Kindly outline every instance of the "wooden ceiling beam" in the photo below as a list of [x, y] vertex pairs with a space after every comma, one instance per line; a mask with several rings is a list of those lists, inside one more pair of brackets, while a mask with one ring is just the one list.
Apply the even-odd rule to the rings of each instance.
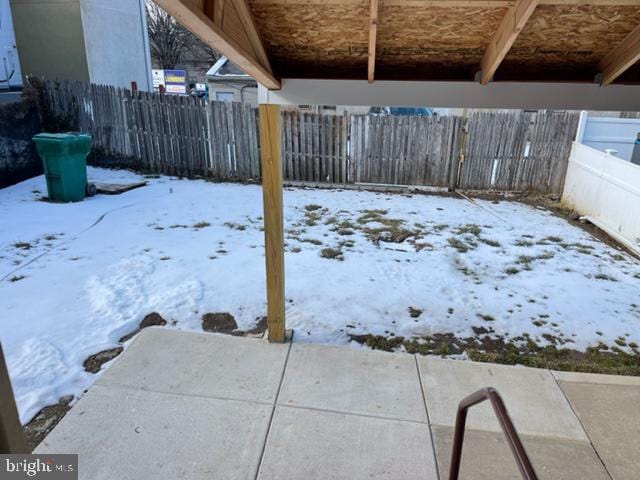
[[[395, 6], [416, 7], [427, 6], [460, 8], [464, 7], [483, 8], [504, 8], [513, 6], [518, 2], [515, 0], [379, 0], [379, 4], [385, 6]], [[367, 0], [250, 0], [250, 4], [263, 5], [315, 5], [366, 6]], [[540, 5], [582, 5], [605, 6], [640, 6], [640, 0], [540, 0]]]
[[[280, 82], [273, 75], [270, 68], [263, 66], [261, 61], [255, 53], [248, 50], [243, 46], [211, 18], [205, 14], [205, 9], [210, 8], [206, 3], [200, 2], [196, 3], [188, 0], [154, 0], [157, 4], [186, 28], [208, 45], [219, 52], [261, 84], [270, 89], [280, 89]], [[245, 31], [250, 40], [252, 35]], [[219, 6], [216, 1], [214, 9]], [[223, 18], [220, 23], [224, 24]]]
[[480, 67], [481, 71], [481, 84], [486, 85], [491, 79], [513, 44], [531, 16], [539, 3], [539, 0], [518, 0], [514, 6], [509, 9], [503, 18], [497, 30], [489, 43], [482, 59]]
[[640, 60], [640, 26], [638, 26], [615, 48], [608, 54], [603, 59], [600, 63], [600, 71], [602, 75], [602, 85], [609, 85], [629, 68]]
[[376, 57], [377, 28], [378, 16], [378, 10], [379, 0], [370, 0], [370, 9], [369, 32], [368, 55], [368, 82], [373, 84], [374, 80]]

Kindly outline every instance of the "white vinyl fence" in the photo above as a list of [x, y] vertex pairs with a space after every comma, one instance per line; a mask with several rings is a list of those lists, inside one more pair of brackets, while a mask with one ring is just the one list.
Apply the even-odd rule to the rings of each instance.
[[585, 145], [575, 142], [570, 155], [563, 196], [564, 203], [586, 217], [593, 223], [636, 252], [640, 253], [640, 166], [607, 154]]
[[600, 151], [615, 150], [614, 155], [625, 160], [630, 161], [637, 136], [640, 131], [640, 119], [597, 117], [589, 115], [585, 112], [582, 112], [576, 138], [576, 141]]

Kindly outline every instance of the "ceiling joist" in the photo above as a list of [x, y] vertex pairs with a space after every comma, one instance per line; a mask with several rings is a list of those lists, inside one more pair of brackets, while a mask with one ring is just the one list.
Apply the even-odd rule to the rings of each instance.
[[368, 55], [368, 82], [373, 84], [374, 80], [375, 71], [376, 53], [377, 32], [378, 14], [378, 8], [379, 0], [370, 0], [370, 9], [369, 32]]
[[[245, 3], [243, 8], [239, 0], [230, 0], [234, 3], [224, 5], [225, 0], [206, 0], [202, 2], [194, 2], [187, 0], [154, 0], [158, 5], [209, 46], [218, 51], [245, 72], [250, 75], [258, 82], [270, 89], [280, 89], [280, 83], [273, 75], [261, 42], [258, 48], [259, 38], [251, 17], [246, 15], [251, 13]], [[234, 19], [230, 14], [230, 10], [237, 14]], [[242, 42], [241, 38], [247, 38], [248, 42]], [[260, 49], [265, 55], [261, 58]], [[253, 24], [253, 33], [250, 31]]]
[[514, 6], [509, 9], [503, 18], [498, 28], [489, 43], [482, 59], [480, 67], [481, 71], [481, 82], [484, 86], [491, 80], [495, 72], [511, 48], [513, 44], [531, 16], [539, 3], [539, 0], [518, 0]]
[[[516, 0], [379, 0], [379, 6], [386, 6], [422, 7], [424, 6], [462, 8], [463, 7], [484, 8], [502, 8], [514, 6], [517, 2]], [[338, 6], [366, 6], [366, 0], [250, 0], [250, 3], [257, 5], [315, 5]], [[551, 5], [584, 6], [588, 5], [599, 6], [640, 6], [640, 0], [540, 0], [539, 5]]]
[[634, 64], [640, 60], [640, 26], [638, 26], [614, 49], [600, 62], [600, 71], [602, 75], [602, 85], [608, 85], [611, 83]]

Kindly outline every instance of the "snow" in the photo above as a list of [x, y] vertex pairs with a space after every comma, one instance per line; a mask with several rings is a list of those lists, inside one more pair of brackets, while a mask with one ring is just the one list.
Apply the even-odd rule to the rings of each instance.
[[[601, 341], [611, 345], [620, 336], [640, 344], [640, 262], [604, 244], [546, 210], [512, 202], [469, 201], [432, 195], [407, 195], [335, 190], [285, 189], [287, 326], [296, 332], [295, 341], [349, 344], [348, 333], [394, 334], [408, 337], [442, 333], [471, 336], [473, 326], [493, 326], [495, 333], [512, 337], [528, 332], [543, 345], [545, 332], [574, 341], [568, 347], [582, 349]], [[149, 179], [149, 186], [114, 196], [99, 195], [76, 204], [54, 204], [38, 200], [47, 191], [42, 176], [0, 191], [0, 334], [22, 420], [27, 421], [43, 406], [57, 402], [64, 395], [81, 393], [98, 377], [83, 370], [82, 363], [89, 355], [118, 345], [118, 339], [133, 330], [146, 314], [156, 311], [169, 321], [169, 328], [201, 331], [201, 315], [207, 312], [231, 312], [242, 329], [251, 328], [266, 311], [265, 298], [261, 187], [161, 177]], [[384, 229], [388, 219], [399, 219], [403, 228], [422, 231], [419, 241], [409, 237], [400, 243], [370, 240], [363, 229]], [[140, 180], [141, 176], [128, 172], [91, 168], [90, 179], [115, 183]], [[328, 247], [341, 249], [344, 260], [323, 258], [319, 252]], [[463, 254], [448, 242], [458, 238], [470, 249]], [[540, 257], [529, 261], [530, 271], [517, 261], [519, 256]], [[468, 225], [480, 226], [480, 234], [460, 232]], [[418, 319], [409, 316], [408, 307], [424, 310]], [[387, 210], [364, 218], [365, 210]], [[323, 207], [310, 213], [304, 208], [311, 205]], [[547, 322], [538, 327], [531, 322], [537, 319]], [[481, 315], [493, 317], [489, 323]]]

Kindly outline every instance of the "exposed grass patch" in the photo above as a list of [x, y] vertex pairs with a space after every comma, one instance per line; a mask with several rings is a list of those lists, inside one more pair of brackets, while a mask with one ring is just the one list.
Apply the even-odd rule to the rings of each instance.
[[243, 231], [246, 230], [246, 225], [236, 223], [232, 222], [225, 222], [224, 225], [229, 228], [235, 230], [239, 231]]
[[307, 212], [311, 212], [319, 210], [323, 207], [322, 206], [315, 204], [309, 204], [304, 207]]
[[23, 250], [30, 250], [33, 246], [32, 244], [28, 242], [24, 242], [20, 241], [21, 242], [16, 242], [13, 244], [14, 248], [20, 249]]
[[460, 338], [451, 333], [436, 334], [418, 338], [388, 337], [370, 334], [362, 335], [349, 335], [350, 339], [374, 349], [388, 351], [394, 351], [402, 346], [409, 354], [434, 355], [457, 355], [466, 351], [470, 359], [475, 361], [513, 365], [518, 364], [532, 367], [556, 370], [640, 376], [640, 357], [639, 353], [629, 354], [616, 347], [609, 348], [601, 343], [595, 347], [590, 347], [583, 352], [565, 348], [558, 348], [555, 344], [564, 341], [547, 333], [546, 338], [550, 344], [543, 347], [539, 346], [527, 333], [514, 339], [506, 340], [499, 336], [491, 336], [493, 328], [473, 327], [475, 337]]
[[24, 275], [14, 275], [8, 279], [8, 281], [14, 283], [26, 278], [26, 276]]
[[309, 243], [314, 245], [319, 246], [323, 244], [323, 242], [317, 239], [311, 238], [301, 238], [296, 240], [305, 243]]
[[327, 247], [329, 248], [325, 248], [320, 251], [320, 256], [323, 258], [331, 259], [340, 261], [344, 260], [343, 252], [340, 249]]
[[461, 253], [465, 253], [469, 251], [470, 247], [464, 242], [459, 239], [454, 237], [449, 237], [447, 241], [451, 247], [455, 249], [459, 252]]
[[520, 272], [520, 271], [518, 268], [514, 267], [508, 267], [505, 271], [506, 274], [510, 275], [514, 275]]
[[515, 247], [516, 246], [523, 247], [530, 247], [534, 245], [534, 243], [528, 240], [520, 239], [519, 239], [514, 242]]
[[484, 321], [489, 322], [495, 321], [495, 318], [493, 316], [486, 314], [478, 314], [478, 318], [479, 317], [484, 320]]
[[475, 224], [467, 224], [460, 226], [456, 227], [453, 231], [459, 235], [470, 234], [479, 237], [482, 231], [481, 227]]
[[495, 240], [479, 237], [478, 240], [483, 243], [492, 247], [493, 247], [497, 248], [501, 246], [500, 242]]
[[599, 273], [595, 275], [594, 276], [595, 279], [608, 281], [617, 282], [617, 279], [609, 275], [603, 273]]
[[200, 221], [191, 226], [195, 229], [200, 229], [208, 227], [211, 225], [209, 222], [203, 221]]

